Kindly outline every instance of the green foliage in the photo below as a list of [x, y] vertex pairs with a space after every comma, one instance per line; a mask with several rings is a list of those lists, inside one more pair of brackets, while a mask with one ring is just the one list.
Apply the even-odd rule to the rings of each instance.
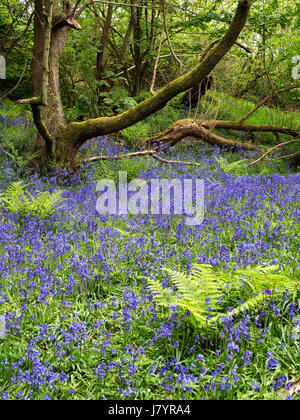
[[123, 158], [118, 161], [113, 163], [106, 161], [99, 161], [95, 169], [95, 177], [97, 180], [104, 179], [104, 178], [113, 180], [117, 185], [119, 181], [119, 172], [127, 172], [127, 182], [131, 181], [138, 178], [143, 171], [147, 170], [149, 163], [149, 158], [137, 159], [129, 159]]
[[[164, 270], [169, 274], [172, 287], [163, 288], [160, 282], [147, 278], [147, 282], [157, 304], [163, 308], [178, 307], [184, 312], [188, 311], [191, 315], [190, 319], [193, 325], [202, 328], [214, 325], [220, 321], [224, 315], [229, 316], [237, 315], [245, 310], [258, 310], [262, 302], [266, 300], [267, 296], [263, 290], [270, 289], [272, 294], [281, 289], [291, 289], [295, 288], [295, 283], [287, 276], [276, 274], [278, 267], [276, 266], [264, 268], [260, 267], [243, 270], [239, 270], [235, 273], [229, 274], [222, 272], [216, 273], [211, 265], [203, 264], [201, 265], [194, 265], [190, 275], [168, 269]], [[246, 290], [248, 293], [248, 299], [242, 304], [238, 304], [243, 294], [244, 296]], [[226, 313], [226, 307], [229, 302], [234, 309]], [[220, 305], [220, 299], [224, 302]]]
[[137, 103], [139, 103], [147, 99], [151, 98], [152, 95], [151, 94], [149, 90], [141, 90], [138, 95], [134, 98]]
[[214, 156], [217, 161], [221, 169], [226, 173], [232, 173], [235, 175], [239, 176], [245, 174], [247, 171], [246, 164], [245, 166], [246, 159], [239, 160], [234, 162], [230, 163], [223, 157], [222, 156], [218, 157]]
[[[222, 92], [213, 91], [209, 90], [201, 101], [200, 105], [202, 114], [205, 114], [205, 119], [220, 119], [225, 120], [238, 121], [248, 113], [255, 107], [255, 103], [251, 101], [233, 97], [229, 94]], [[300, 114], [293, 112], [287, 112], [277, 108], [260, 107], [257, 111], [246, 120], [244, 124], [259, 125], [270, 125], [294, 128], [297, 129], [300, 124]], [[272, 134], [270, 134], [270, 139], [274, 138]], [[264, 133], [265, 137], [268, 134]]]
[[144, 120], [139, 122], [133, 126], [124, 129], [121, 133], [127, 145], [132, 148], [141, 141], [151, 137], [163, 131], [178, 120], [179, 120], [185, 117], [185, 112], [183, 107], [178, 104], [178, 99], [176, 99], [167, 104], [165, 108], [154, 114]]
[[117, 88], [113, 88], [108, 91], [110, 92], [105, 92], [100, 95], [104, 97], [104, 98], [103, 102], [107, 105], [109, 109], [113, 109], [114, 113], [119, 114], [124, 112], [137, 104], [137, 103], [133, 98], [129, 96], [127, 91], [119, 87]]
[[0, 131], [0, 146], [3, 150], [2, 158], [9, 156], [15, 165], [15, 169], [25, 169], [36, 156], [37, 154], [30, 152], [35, 132], [36, 131], [34, 127], [27, 122], [28, 115], [19, 107], [13, 106], [8, 100], [2, 108], [1, 106]]
[[26, 189], [27, 185], [22, 182], [14, 182], [7, 188], [5, 192], [0, 195], [0, 208], [4, 208], [11, 213], [16, 214], [22, 219], [26, 216], [31, 215], [35, 217], [37, 216], [43, 220], [47, 218], [57, 210], [63, 201], [62, 195], [62, 191], [57, 191], [52, 194], [45, 192], [38, 191], [35, 197]]

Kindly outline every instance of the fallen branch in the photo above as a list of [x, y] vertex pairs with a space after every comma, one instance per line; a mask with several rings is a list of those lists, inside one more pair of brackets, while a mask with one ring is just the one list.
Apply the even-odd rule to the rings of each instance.
[[270, 149], [259, 158], [250, 164], [249, 166], [251, 166], [257, 163], [262, 160], [269, 154], [276, 149], [277, 149], [284, 146], [294, 142], [299, 142], [300, 140], [300, 139], [294, 139], [287, 142], [282, 143], [275, 146]]
[[277, 201], [278, 200], [276, 200], [266, 191], [264, 187], [262, 187], [262, 189], [269, 199], [275, 203], [281, 211], [282, 209], [283, 211], [283, 209]]
[[170, 160], [165, 159], [158, 156], [155, 150], [145, 150], [145, 151], [129, 153], [126, 154], [109, 156], [105, 155], [101, 156], [97, 156], [82, 160], [82, 163], [92, 163], [98, 161], [104, 161], [119, 160], [123, 158], [129, 158], [140, 157], [149, 156], [162, 163], [173, 164], [187, 165], [192, 166], [196, 166], [200, 167], [204, 165], [203, 164], [195, 162], [188, 161]]
[[295, 137], [300, 135], [300, 130], [293, 129], [286, 127], [255, 125], [249, 125], [238, 122], [230, 121], [223, 121], [213, 120], [205, 121], [190, 119], [184, 119], [176, 122], [163, 132], [146, 141], [151, 148], [154, 144], [157, 150], [161, 150], [167, 147], [172, 147], [186, 137], [190, 137], [199, 138], [213, 145], [217, 145], [221, 147], [231, 148], [236, 151], [240, 149], [252, 151], [259, 150], [257, 146], [250, 144], [226, 139], [211, 132], [211, 130], [216, 129], [234, 130], [239, 131], [252, 133], [253, 132], [262, 132], [283, 133]]
[[160, 162], [170, 164], [176, 164], [185, 165], [203, 167], [203, 164], [201, 163], [194, 162], [188, 161], [170, 160], [169, 160], [162, 158], [156, 154], [155, 153], [151, 156], [155, 159]]
[[289, 158], [297, 156], [299, 153], [300, 152], [296, 152], [294, 153], [282, 156], [275, 158], [272, 159], [272, 161], [276, 161], [281, 160], [287, 158]]
[[299, 87], [299, 85], [293, 85], [291, 86], [285, 87], [277, 90], [277, 91], [272, 92], [264, 97], [255, 107], [242, 118], [239, 122], [242, 123], [245, 121], [252, 115], [262, 106], [275, 96], [281, 93], [288, 91], [290, 91]]
[[126, 154], [109, 156], [105, 155], [101, 156], [97, 156], [82, 160], [82, 163], [90, 163], [101, 160], [101, 161], [108, 160], [118, 160], [124, 158], [131, 158], [135, 157], [152, 155], [156, 152], [153, 150], [145, 150], [147, 151], [135, 152]]
[[239, 150], [241, 149], [251, 151], [259, 150], [257, 146], [251, 144], [225, 139], [213, 133], [204, 127], [203, 121], [198, 121], [191, 119], [187, 119], [178, 121], [163, 132], [152, 138], [147, 140], [149, 146], [154, 146], [157, 151], [174, 146], [180, 141], [187, 137], [199, 138], [207, 143], [224, 148], [230, 148], [234, 150]]
[[240, 123], [240, 122], [216, 120], [212, 120], [208, 121], [201, 121], [201, 125], [205, 128], [210, 129], [227, 129], [248, 132], [265, 132], [280, 133], [296, 137], [300, 136], [300, 128], [296, 129], [285, 127], [276, 126], [258, 125], [251, 125]]

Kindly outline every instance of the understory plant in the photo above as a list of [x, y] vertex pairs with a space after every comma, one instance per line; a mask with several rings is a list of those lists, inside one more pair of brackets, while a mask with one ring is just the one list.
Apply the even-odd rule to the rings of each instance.
[[33, 196], [26, 188], [29, 186], [21, 181], [12, 183], [5, 191], [4, 193], [0, 194], [0, 208], [5, 208], [9, 213], [16, 214], [21, 218], [31, 215], [40, 217], [40, 219], [44, 220], [56, 211], [63, 201], [62, 191], [56, 191], [51, 194], [50, 192], [46, 191], [44, 192], [38, 191], [36, 196]]
[[278, 270], [278, 266], [248, 268], [243, 270], [238, 270], [234, 273], [216, 272], [210, 264], [195, 264], [192, 269], [189, 275], [181, 272], [172, 270], [165, 268], [164, 271], [168, 273], [171, 283], [170, 287], [164, 288], [159, 281], [147, 278], [148, 285], [158, 306], [164, 308], [170, 309], [173, 307], [177, 307], [185, 313], [190, 315], [189, 319], [194, 326], [202, 328], [213, 326], [223, 320], [224, 316], [229, 317], [237, 315], [247, 310], [258, 310], [262, 304], [270, 295], [275, 296], [279, 291], [293, 289], [296, 287], [295, 283], [290, 277], [276, 273]]

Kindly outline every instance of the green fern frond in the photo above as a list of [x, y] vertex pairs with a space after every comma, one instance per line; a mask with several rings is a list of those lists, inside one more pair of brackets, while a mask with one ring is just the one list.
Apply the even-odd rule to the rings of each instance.
[[62, 191], [57, 191], [51, 194], [48, 191], [44, 192], [38, 191], [35, 197], [27, 190], [29, 184], [25, 184], [22, 182], [15, 182], [8, 186], [5, 192], [0, 195], [0, 208], [5, 207], [10, 213], [17, 214], [22, 217], [29, 215], [38, 216], [42, 219], [44, 219], [53, 213], [63, 201], [62, 195]]
[[258, 266], [254, 268], [250, 267], [243, 270], [238, 270], [237, 274], [243, 277], [243, 279], [250, 279], [253, 286], [253, 290], [260, 293], [262, 289], [270, 289], [274, 291], [277, 289], [294, 289], [295, 285], [292, 279], [285, 275], [280, 274], [276, 274], [279, 268], [278, 266], [274, 266], [264, 267]]
[[[166, 308], [176, 306], [185, 312], [188, 311], [191, 315], [191, 317], [199, 327], [210, 327], [220, 322], [224, 316], [228, 317], [237, 315], [245, 311], [255, 310], [259, 309], [268, 296], [263, 292], [263, 289], [270, 289], [274, 292], [278, 290], [295, 288], [295, 284], [291, 279], [284, 275], [276, 274], [278, 266], [263, 268], [264, 267], [249, 268], [232, 273], [219, 272], [215, 272], [212, 266], [206, 264], [193, 266], [190, 275], [165, 268], [164, 271], [168, 273], [172, 287], [163, 288], [160, 282], [147, 278], [148, 285], [158, 306]], [[233, 301], [233, 309], [229, 313], [220, 307], [219, 303], [219, 299], [225, 295]], [[242, 305], [239, 305], [240, 296], [241, 292], [245, 285], [248, 287], [249, 297]]]
[[246, 310], [247, 312], [251, 310], [254, 310], [261, 306], [261, 304], [265, 302], [268, 296], [264, 294], [261, 293], [256, 296], [248, 299], [245, 303], [241, 305], [236, 307], [232, 310], [223, 314], [219, 314], [216, 316], [212, 318], [207, 322], [207, 326], [211, 326], [217, 324], [223, 320], [225, 316], [225, 318], [229, 318], [237, 315], [244, 312]]

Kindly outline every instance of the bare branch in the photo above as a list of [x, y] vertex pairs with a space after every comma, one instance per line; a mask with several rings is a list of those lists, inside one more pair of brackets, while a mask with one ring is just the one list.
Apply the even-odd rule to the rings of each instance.
[[194, 162], [188, 161], [170, 160], [164, 159], [160, 157], [156, 154], [155, 153], [151, 156], [155, 159], [163, 163], [172, 164], [176, 164], [185, 165], [194, 166], [203, 167], [203, 164], [201, 163]]
[[147, 151], [135, 152], [126, 154], [110, 156], [105, 156], [107, 155], [101, 156], [97, 156], [82, 160], [82, 163], [90, 163], [101, 160], [102, 161], [108, 160], [109, 161], [114, 160], [118, 160], [124, 158], [130, 158], [142, 156], [147, 156], [152, 155], [156, 152], [153, 150], [145, 150]]
[[17, 90], [20, 85], [27, 68], [28, 60], [26, 60], [25, 65], [23, 69], [22, 73], [16, 85], [11, 89], [3, 96], [0, 99], [0, 101], [2, 101], [6, 98], [12, 93], [16, 90]]
[[279, 89], [278, 90], [273, 92], [273, 91], [264, 98], [248, 113], [239, 121], [241, 123], [248, 119], [251, 115], [252, 115], [262, 106], [266, 103], [275, 95], [298, 88], [300, 86], [295, 84], [296, 85], [293, 85]]
[[292, 140], [282, 143], [281, 143], [275, 146], [270, 149], [265, 153], [258, 159], [251, 163], [249, 166], [251, 166], [257, 163], [262, 160], [269, 154], [276, 149], [277, 149], [286, 145], [290, 144], [294, 142], [300, 142], [300, 139], [296, 139], [298, 138]]
[[297, 156], [299, 153], [300, 152], [297, 152], [290, 154], [275, 158], [271, 159], [272, 161], [276, 161], [281, 160], [287, 158], [289, 158]]
[[178, 165], [177, 164], [183, 165], [198, 166], [198, 167], [203, 166], [203, 164], [195, 162], [188, 161], [170, 160], [164, 159], [157, 155], [154, 150], [146, 150], [144, 151], [131, 153], [119, 155], [109, 156], [103, 155], [105, 156], [97, 156], [82, 160], [82, 163], [90, 163], [98, 161], [105, 161], [118, 160], [123, 158], [127, 158], [142, 157], [149, 156], [162, 163]]
[[244, 50], [248, 53], [251, 53], [251, 49], [248, 47], [236, 41], [235, 44], [236, 45], [240, 47], [240, 48]]
[[270, 199], [272, 201], [278, 206], [280, 210], [284, 210], [283, 209], [275, 199], [266, 191], [264, 187], [262, 187], [262, 189], [264, 192]]
[[76, 12], [76, 5], [74, 9], [75, 15], [74, 14], [75, 19], [76, 19], [81, 16], [81, 15], [87, 7], [89, 7], [93, 2], [94, 4], [94, 0], [90, 0], [86, 3]]

